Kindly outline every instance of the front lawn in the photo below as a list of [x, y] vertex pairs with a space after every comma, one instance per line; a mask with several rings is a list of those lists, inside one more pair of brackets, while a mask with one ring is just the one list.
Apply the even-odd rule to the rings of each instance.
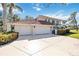
[[64, 36], [69, 36], [70, 37], [79, 39], [79, 29], [78, 31], [74, 30], [70, 30], [70, 33], [64, 34]]

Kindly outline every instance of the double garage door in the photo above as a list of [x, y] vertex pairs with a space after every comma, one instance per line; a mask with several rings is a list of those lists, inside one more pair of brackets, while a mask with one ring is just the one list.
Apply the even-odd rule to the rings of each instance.
[[50, 26], [43, 26], [45, 25], [38, 26], [40, 25], [36, 26], [24, 25], [16, 25], [15, 27], [15, 31], [20, 33], [18, 34], [21, 35], [30, 35], [43, 34], [51, 34], [52, 33], [51, 28]]

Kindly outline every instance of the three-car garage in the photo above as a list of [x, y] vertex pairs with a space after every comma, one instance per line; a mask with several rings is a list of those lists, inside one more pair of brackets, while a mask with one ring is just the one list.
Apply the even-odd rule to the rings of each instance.
[[14, 30], [17, 32], [19, 32], [19, 35], [31, 35], [44, 34], [52, 34], [52, 26], [50, 25], [45, 25], [33, 24], [14, 24]]

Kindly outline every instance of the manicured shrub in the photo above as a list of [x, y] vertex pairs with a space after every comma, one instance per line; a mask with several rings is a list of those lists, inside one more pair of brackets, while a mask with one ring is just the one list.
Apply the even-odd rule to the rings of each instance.
[[1, 22], [0, 20], [0, 26], [4, 25], [3, 24], [2, 20]]
[[4, 44], [12, 41], [17, 39], [18, 37], [18, 33], [16, 32], [12, 32], [14, 33], [1, 33], [0, 36], [0, 44]]
[[66, 33], [69, 33], [70, 31], [70, 29], [66, 29]]
[[66, 33], [65, 29], [58, 29], [57, 33], [58, 35], [62, 35]]
[[0, 42], [4, 42], [5, 43], [9, 41], [8, 36], [8, 35], [3, 34], [5, 35], [0, 35]]

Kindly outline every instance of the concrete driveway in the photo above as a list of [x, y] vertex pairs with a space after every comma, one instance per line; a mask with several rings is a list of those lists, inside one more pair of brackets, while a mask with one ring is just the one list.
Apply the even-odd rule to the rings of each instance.
[[11, 43], [0, 47], [0, 56], [79, 56], [79, 39], [69, 38], [71, 37], [58, 36], [47, 34], [45, 35], [41, 35], [27, 36], [21, 36], [15, 41]]

